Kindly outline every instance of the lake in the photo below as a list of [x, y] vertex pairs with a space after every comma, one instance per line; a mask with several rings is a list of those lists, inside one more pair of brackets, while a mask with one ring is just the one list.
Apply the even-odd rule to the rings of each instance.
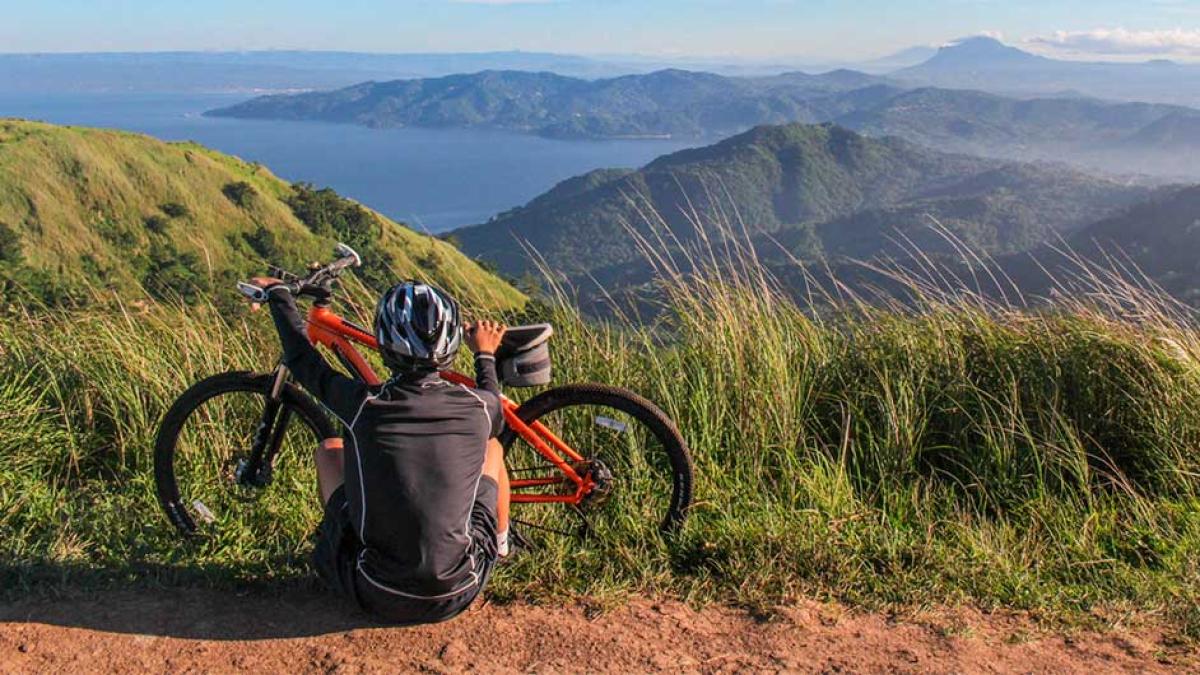
[[164, 140], [188, 140], [268, 166], [275, 174], [291, 181], [308, 181], [320, 187], [328, 186], [414, 228], [437, 232], [486, 221], [490, 216], [522, 204], [566, 178], [597, 168], [642, 166], [657, 156], [695, 145], [686, 141], [660, 140], [562, 141], [501, 131], [406, 129], [378, 130], [355, 126], [308, 122], [241, 120], [202, 117], [201, 112], [247, 99], [246, 94], [61, 94], [39, 95], [0, 93], [0, 117], [20, 117], [58, 123], [122, 129], [146, 133]]

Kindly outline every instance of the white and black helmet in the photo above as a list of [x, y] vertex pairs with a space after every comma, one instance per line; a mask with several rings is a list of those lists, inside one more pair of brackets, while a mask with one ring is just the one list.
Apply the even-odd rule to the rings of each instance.
[[393, 287], [382, 296], [377, 306], [375, 321], [375, 332], [385, 364], [394, 370], [404, 372], [429, 369], [443, 369], [451, 363], [461, 344], [461, 325], [458, 305], [448, 294], [434, 286], [414, 281], [405, 281]]

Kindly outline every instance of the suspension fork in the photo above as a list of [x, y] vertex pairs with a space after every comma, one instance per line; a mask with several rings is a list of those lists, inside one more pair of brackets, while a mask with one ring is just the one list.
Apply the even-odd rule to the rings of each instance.
[[270, 389], [267, 394], [262, 416], [255, 431], [248, 457], [236, 469], [236, 477], [239, 484], [262, 487], [270, 483], [273, 461], [280, 449], [293, 413], [291, 409], [283, 405], [283, 393], [291, 373], [285, 365], [281, 364], [276, 368]]

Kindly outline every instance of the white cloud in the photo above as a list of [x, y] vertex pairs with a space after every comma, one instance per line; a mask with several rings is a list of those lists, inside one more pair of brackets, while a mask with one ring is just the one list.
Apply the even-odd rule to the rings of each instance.
[[1031, 38], [1029, 44], [1047, 49], [1073, 53], [1119, 55], [1200, 56], [1200, 30], [1179, 29], [1134, 31], [1122, 28], [1106, 29], [1102, 28], [1088, 31], [1057, 31], [1050, 35]]
[[956, 46], [968, 40], [981, 37], [988, 38], [1003, 42], [1004, 40], [1004, 35], [1001, 31], [993, 30], [983, 30], [978, 32], [967, 35], [963, 37], [945, 42], [936, 46], [947, 47]]

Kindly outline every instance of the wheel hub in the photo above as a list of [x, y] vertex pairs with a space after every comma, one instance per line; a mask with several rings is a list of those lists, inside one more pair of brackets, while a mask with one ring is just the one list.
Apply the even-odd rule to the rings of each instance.
[[263, 465], [259, 467], [257, 471], [251, 471], [249, 460], [244, 458], [238, 460], [234, 473], [235, 483], [238, 485], [260, 488], [268, 486], [272, 479], [272, 467], [269, 465]]
[[586, 509], [595, 509], [607, 502], [612, 492], [614, 480], [612, 472], [602, 460], [595, 458], [585, 463], [585, 475], [591, 480], [592, 488], [582, 499], [580, 507]]

